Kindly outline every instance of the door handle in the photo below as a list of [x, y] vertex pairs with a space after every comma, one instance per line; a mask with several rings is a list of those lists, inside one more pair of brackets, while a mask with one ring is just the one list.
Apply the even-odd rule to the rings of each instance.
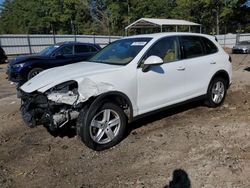
[[185, 69], [185, 67], [178, 67], [177, 70], [180, 71], [184, 71]]
[[210, 62], [210, 64], [216, 64], [216, 62]]

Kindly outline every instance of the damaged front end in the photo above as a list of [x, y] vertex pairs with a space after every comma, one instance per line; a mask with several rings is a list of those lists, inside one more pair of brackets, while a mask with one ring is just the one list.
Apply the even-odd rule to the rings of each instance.
[[27, 93], [21, 90], [20, 92], [21, 96], [21, 111], [23, 119], [28, 126], [33, 127], [40, 125], [44, 125], [50, 129], [50, 130], [54, 130], [63, 126], [71, 120], [75, 120], [78, 116], [81, 108], [83, 104], [79, 102], [78, 84], [74, 81], [69, 81], [54, 87], [50, 89], [44, 93], [41, 93], [37, 91], [31, 93]]

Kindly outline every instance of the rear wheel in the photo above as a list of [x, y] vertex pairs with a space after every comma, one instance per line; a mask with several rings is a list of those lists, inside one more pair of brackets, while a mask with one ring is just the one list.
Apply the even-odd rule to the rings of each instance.
[[80, 113], [78, 121], [78, 133], [85, 145], [92, 149], [97, 150], [97, 151], [107, 149], [119, 143], [123, 138], [125, 132], [125, 128], [127, 123], [126, 117], [123, 111], [120, 107], [115, 104], [111, 103], [105, 103], [99, 106], [96, 106], [88, 110], [87, 115], [85, 109]]
[[213, 107], [213, 108], [221, 105], [224, 101], [227, 91], [227, 81], [223, 78], [219, 77], [215, 77], [211, 82], [208, 89], [205, 104], [209, 106], [209, 107]]
[[44, 70], [40, 68], [35, 68], [31, 70], [28, 74], [27, 79], [29, 80], [40, 73], [41, 72]]

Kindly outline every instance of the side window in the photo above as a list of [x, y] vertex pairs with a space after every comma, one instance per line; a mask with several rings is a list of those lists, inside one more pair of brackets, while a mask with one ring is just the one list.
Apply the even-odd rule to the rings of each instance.
[[208, 39], [204, 37], [202, 37], [202, 38], [204, 45], [206, 53], [207, 54], [212, 54], [217, 52], [218, 50], [216, 46], [213, 42]]
[[178, 41], [177, 37], [166, 37], [155, 43], [153, 46], [148, 52], [146, 56], [146, 58], [152, 55], [158, 56], [162, 58], [164, 62], [169, 62], [178, 60], [180, 56], [179, 49]]
[[89, 48], [85, 45], [75, 45], [75, 52], [76, 54], [90, 52]]
[[56, 53], [57, 55], [61, 54], [59, 55], [72, 55], [73, 53], [73, 46], [71, 45], [67, 46], [65, 46], [58, 50]]
[[182, 36], [181, 39], [182, 39], [182, 43], [184, 54], [184, 58], [191, 58], [198, 57], [203, 55], [203, 49], [201, 41], [199, 37], [193, 36]]
[[94, 52], [98, 51], [95, 47], [91, 46], [88, 46], [90, 52]]

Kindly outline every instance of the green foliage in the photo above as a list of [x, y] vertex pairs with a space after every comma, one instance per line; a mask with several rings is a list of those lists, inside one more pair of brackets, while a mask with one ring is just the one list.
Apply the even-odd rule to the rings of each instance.
[[239, 27], [249, 31], [249, 24], [250, 20], [249, 9], [241, 6], [245, 0], [6, 0], [1, 8], [0, 17], [0, 32], [10, 34], [22, 33], [31, 34], [46, 34], [50, 33], [59, 34], [109, 34], [124, 35], [124, 28], [129, 24], [138, 19], [143, 17], [150, 18], [162, 18], [183, 19], [196, 22], [202, 24], [203, 32], [210, 33], [215, 30], [218, 19], [221, 32], [235, 32]]
[[91, 22], [91, 18], [87, 0], [86, 1], [80, 0], [7, 0], [3, 5], [2, 11], [0, 15], [1, 23], [0, 29], [1, 33], [25, 33], [29, 34], [36, 33], [40, 34], [51, 33], [59, 33], [63, 34], [74, 33], [81, 33], [88, 32]]

